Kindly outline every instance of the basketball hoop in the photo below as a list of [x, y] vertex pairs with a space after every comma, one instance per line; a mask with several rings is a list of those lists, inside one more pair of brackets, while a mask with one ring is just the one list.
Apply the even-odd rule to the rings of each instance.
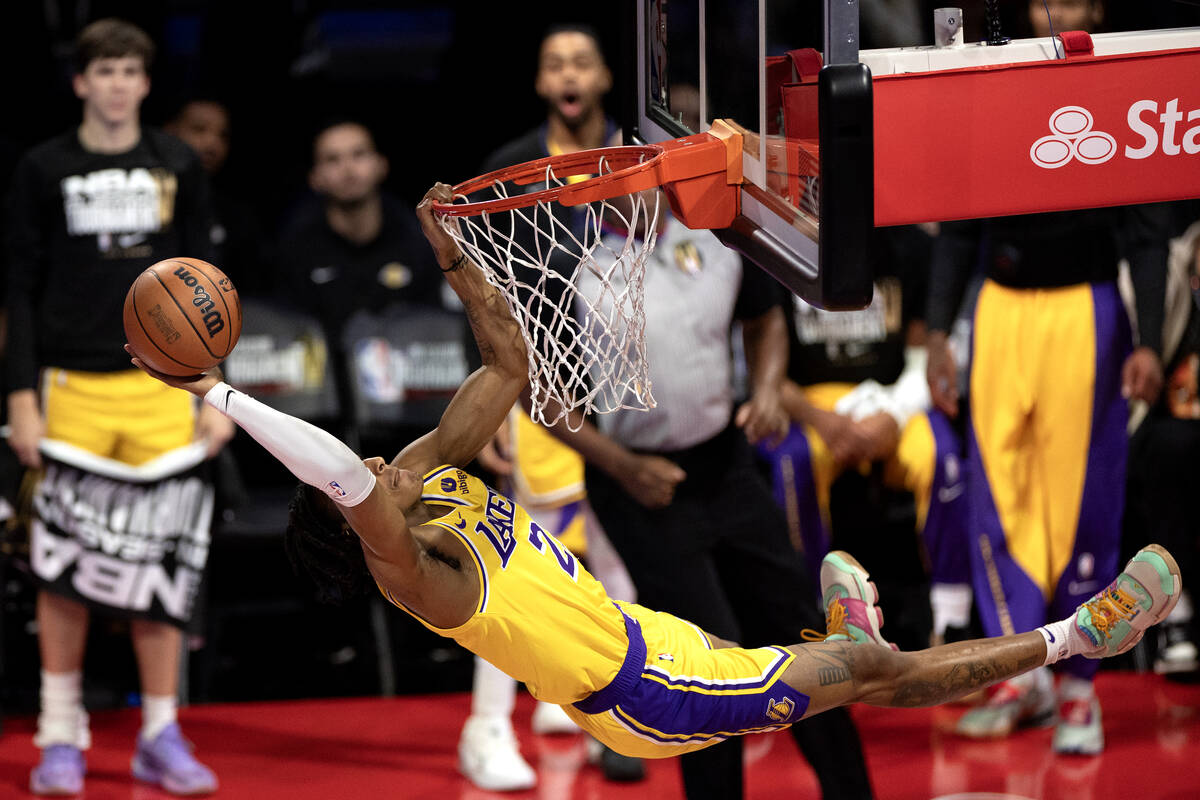
[[645, 350], [644, 274], [646, 261], [656, 242], [660, 209], [659, 197], [641, 194], [658, 186], [666, 190], [673, 210], [690, 227], [725, 227], [736, 217], [741, 168], [741, 137], [728, 129], [714, 131], [658, 144], [600, 148], [545, 158], [498, 170], [454, 186], [455, 202], [434, 205], [440, 223], [502, 295], [523, 333], [528, 353], [532, 419], [549, 427], [568, 417], [573, 409], [604, 414], [621, 409], [647, 410], [655, 407]]

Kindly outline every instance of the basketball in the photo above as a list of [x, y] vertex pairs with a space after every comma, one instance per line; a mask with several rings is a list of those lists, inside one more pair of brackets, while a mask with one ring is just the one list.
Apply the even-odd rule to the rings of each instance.
[[153, 370], [176, 377], [195, 375], [213, 367], [227, 357], [237, 343], [242, 328], [242, 312], [237, 291], [230, 280], [214, 265], [198, 259], [181, 257], [163, 260], [149, 267], [135, 279], [126, 296], [123, 315], [125, 334], [134, 354]]

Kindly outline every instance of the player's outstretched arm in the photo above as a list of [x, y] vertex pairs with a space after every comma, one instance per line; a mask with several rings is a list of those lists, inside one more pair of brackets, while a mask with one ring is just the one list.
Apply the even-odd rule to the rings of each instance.
[[429, 469], [443, 464], [464, 465], [474, 458], [498, 429], [528, 382], [528, 356], [523, 336], [502, 295], [486, 280], [482, 271], [460, 248], [441, 226], [433, 208], [434, 202], [449, 203], [453, 198], [451, 187], [440, 182], [429, 190], [417, 208], [418, 219], [448, 281], [463, 303], [466, 315], [480, 352], [483, 366], [467, 378], [450, 402], [437, 428], [402, 451], [394, 463], [422, 474]]
[[346, 445], [331, 434], [309, 423], [274, 409], [224, 383], [219, 369], [215, 368], [200, 376], [183, 378], [166, 375], [150, 368], [126, 346], [135, 366], [168, 385], [188, 391], [234, 421], [303, 482], [316, 488], [331, 498], [345, 519], [370, 550], [412, 580], [419, 578], [420, 550], [408, 526], [402, 510], [389, 499], [388, 491], [377, 482], [376, 475], [382, 473], [382, 459], [373, 459], [371, 469]]

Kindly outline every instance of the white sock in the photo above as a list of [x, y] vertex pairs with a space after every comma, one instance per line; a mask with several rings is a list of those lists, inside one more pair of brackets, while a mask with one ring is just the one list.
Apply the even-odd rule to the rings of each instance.
[[1043, 664], [1048, 665], [1095, 648], [1094, 646], [1079, 633], [1074, 624], [1074, 616], [1037, 628], [1038, 632], [1043, 636], [1046, 644], [1046, 659]]
[[63, 673], [52, 673], [42, 670], [41, 675], [40, 697], [41, 707], [34, 743], [39, 749], [54, 744], [70, 744], [82, 749], [90, 748], [90, 733], [87, 714], [82, 703], [82, 673], [78, 671]]
[[933, 632], [939, 636], [943, 635], [949, 626], [964, 628], [969, 624], [972, 601], [972, 587], [968, 584], [932, 583], [930, 590], [930, 600], [933, 617]]
[[177, 699], [175, 695], [142, 695], [142, 713], [143, 723], [139, 736], [145, 741], [151, 741], [169, 725], [177, 721]]
[[482, 658], [476, 657], [472, 691], [471, 716], [484, 716], [510, 718], [514, 708], [517, 688], [516, 683], [512, 678]]
[[1084, 679], [1069, 675], [1064, 675], [1060, 681], [1058, 689], [1058, 698], [1060, 702], [1075, 700], [1090, 700], [1094, 694], [1094, 684], [1092, 680]]

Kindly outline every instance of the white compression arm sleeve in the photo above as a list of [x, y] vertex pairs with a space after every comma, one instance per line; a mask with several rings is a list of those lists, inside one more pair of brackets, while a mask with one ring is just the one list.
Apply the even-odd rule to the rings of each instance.
[[207, 392], [204, 401], [234, 421], [274, 456], [300, 480], [323, 491], [341, 506], [355, 506], [365, 500], [375, 485], [375, 476], [349, 447], [327, 432], [311, 424], [273, 409], [257, 400], [221, 382]]

